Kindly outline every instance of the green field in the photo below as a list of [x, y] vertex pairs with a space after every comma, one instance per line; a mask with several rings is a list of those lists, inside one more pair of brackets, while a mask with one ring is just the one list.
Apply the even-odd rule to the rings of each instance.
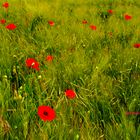
[[[0, 140], [140, 140], [140, 0], [8, 0], [9, 5], [7, 8], [3, 5], [6, 1], [2, 0], [0, 3], [0, 90]], [[52, 121], [43, 121], [38, 114], [38, 106], [49, 106], [55, 111], [56, 115]], [[38, 71], [33, 67], [36, 63], [32, 63], [29, 67], [26, 63], [29, 58], [35, 59], [39, 63]], [[66, 96], [66, 90], [72, 89], [76, 95], [72, 100]], [[10, 31], [7, 26], [12, 23], [17, 27]], [[53, 56], [52, 62], [46, 59], [47, 56]], [[49, 25], [49, 21], [53, 21], [53, 25]], [[91, 29], [91, 25], [97, 28]], [[82, 23], [85, 18], [86, 24]], [[114, 11], [110, 14], [108, 10]], [[134, 113], [125, 114], [132, 111]], [[3, 19], [6, 21], [1, 21]]]

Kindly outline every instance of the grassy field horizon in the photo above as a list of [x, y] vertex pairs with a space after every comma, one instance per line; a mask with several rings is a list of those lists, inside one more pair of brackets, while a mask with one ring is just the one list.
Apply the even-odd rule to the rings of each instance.
[[76, 0], [10, 0], [6, 1], [2, 0], [0, 3], [0, 140], [140, 140], [140, 16], [140, 2], [137, 0], [106, 0], [102, 1], [94, 0]]

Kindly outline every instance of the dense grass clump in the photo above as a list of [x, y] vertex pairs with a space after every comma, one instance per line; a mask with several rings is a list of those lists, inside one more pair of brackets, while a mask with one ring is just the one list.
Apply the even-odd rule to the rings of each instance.
[[140, 46], [140, 37], [139, 33], [140, 27], [139, 20], [140, 8], [140, 4], [138, 0], [108, 0], [105, 2], [100, 1], [80, 0], [75, 1], [73, 0], [25, 0], [21, 1], [15, 0], [9, 0], [7, 5], [4, 0], [0, 2], [0, 86], [0, 139], [7, 140], [99, 140], [140, 140]]

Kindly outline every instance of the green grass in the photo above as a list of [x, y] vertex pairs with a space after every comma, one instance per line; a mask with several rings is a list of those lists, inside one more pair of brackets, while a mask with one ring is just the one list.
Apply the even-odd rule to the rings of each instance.
[[[129, 111], [136, 112], [140, 112], [140, 50], [133, 47], [133, 43], [140, 43], [140, 37], [139, 32], [140, 26], [139, 22], [140, 4], [139, 0], [109, 0], [105, 1], [79, 0], [24, 0], [20, 1], [16, 0], [9, 0], [8, 16], [4, 7], [0, 7], [0, 18], [5, 18], [7, 22], [5, 25], [0, 24], [0, 139], [7, 140], [98, 140], [140, 140], [140, 115], [132, 115], [126, 116], [125, 113]], [[56, 119], [51, 122], [43, 122], [36, 113], [39, 105], [51, 105], [56, 112]], [[25, 63], [26, 59], [31, 57], [36, 59], [40, 64], [40, 71], [35, 71], [27, 68]], [[76, 98], [70, 101], [64, 94], [66, 89], [73, 89], [76, 93]], [[13, 23], [17, 25], [17, 29], [10, 31], [4, 27], [9, 23]], [[54, 60], [51, 64], [44, 60], [47, 55], [54, 55]], [[126, 13], [132, 15], [131, 21], [125, 21], [123, 15]], [[107, 9], [111, 9], [115, 12], [106, 19], [105, 17]], [[56, 23], [54, 27], [48, 26], [48, 20], [52, 20]], [[97, 29], [95, 32], [89, 28], [91, 24], [96, 25]], [[86, 26], [81, 23], [84, 18], [89, 22]], [[112, 38], [108, 35], [112, 31]], [[0, 5], [6, 1], [1, 0]]]

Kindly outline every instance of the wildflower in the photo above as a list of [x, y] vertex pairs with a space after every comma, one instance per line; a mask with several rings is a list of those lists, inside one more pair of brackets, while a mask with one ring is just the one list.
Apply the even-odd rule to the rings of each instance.
[[72, 99], [76, 97], [76, 94], [73, 90], [69, 89], [65, 91], [65, 94], [68, 98]]
[[137, 43], [135, 44], [134, 45], [135, 48], [140, 48], [140, 43]]
[[36, 60], [32, 58], [28, 58], [26, 61], [26, 66], [30, 68], [32, 68], [38, 70], [39, 70], [39, 64]]
[[6, 79], [7, 79], [7, 75], [4, 75], [3, 78]]
[[18, 98], [20, 100], [23, 98], [19, 93]]
[[49, 55], [46, 57], [47, 62], [48, 61], [51, 61], [55, 58], [53, 56]]
[[40, 75], [39, 74], [38, 79], [41, 79], [43, 77]]
[[55, 111], [49, 106], [47, 106], [41, 105], [43, 106], [39, 106], [38, 109], [38, 114], [41, 119], [45, 122], [46, 121], [51, 121], [55, 119], [56, 115]]
[[48, 22], [50, 26], [54, 26], [56, 24], [52, 21], [48, 21]]
[[126, 112], [126, 115], [140, 115], [140, 112]]
[[133, 16], [131, 16], [127, 14], [124, 15], [125, 20], [127, 20], [127, 21], [133, 18], [131, 17]]
[[84, 19], [82, 22], [83, 24], [87, 24], [88, 22]]
[[6, 22], [6, 20], [5, 19], [1, 19], [0, 22], [1, 24], [5, 24]]
[[5, 3], [4, 2], [2, 6], [6, 8], [10, 7], [9, 6], [9, 4], [10, 3], [6, 2]]
[[92, 25], [90, 25], [90, 27], [92, 30], [96, 30], [96, 26]]
[[10, 30], [14, 30], [16, 27], [16, 25], [14, 24], [10, 24], [5, 27]]
[[113, 13], [113, 9], [112, 11], [111, 9], [107, 11], [110, 15], [111, 14]]

